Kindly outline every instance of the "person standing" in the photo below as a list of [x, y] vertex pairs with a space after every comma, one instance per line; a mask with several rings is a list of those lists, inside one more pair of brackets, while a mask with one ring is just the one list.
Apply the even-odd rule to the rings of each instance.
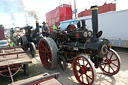
[[60, 30], [57, 22], [55, 22], [55, 24], [53, 26], [53, 30]]
[[14, 43], [11, 41], [10, 40], [9, 47], [14, 47]]
[[49, 29], [45, 22], [41, 23], [43, 24], [42, 29], [42, 35], [48, 37], [49, 33], [48, 34]]

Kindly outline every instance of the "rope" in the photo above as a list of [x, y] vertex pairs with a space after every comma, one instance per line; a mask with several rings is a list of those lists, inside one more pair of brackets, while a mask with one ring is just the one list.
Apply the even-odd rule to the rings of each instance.
[[9, 73], [11, 78], [12, 82], [14, 82], [13, 75], [12, 77], [12, 72], [10, 71], [10, 67], [8, 66]]
[[[18, 69], [12, 76], [16, 75], [20, 70], [22, 67], [22, 66], [18, 68]], [[2, 71], [0, 71], [0, 75], [4, 77], [9, 77], [11, 76], [4, 75], [3, 76]]]
[[[10, 69], [8, 58], [9, 57], [4, 56], [2, 57], [6, 58], [7, 62], [8, 62], [8, 66], [9, 76], [7, 75], [3, 75], [1, 70], [0, 72], [0, 75], [4, 77], [11, 77], [12, 82], [14, 82], [13, 76], [17, 74], [20, 70], [22, 67], [22, 66], [19, 67], [17, 71], [13, 74], [12, 73]], [[2, 53], [5, 53], [5, 50], [2, 50]]]

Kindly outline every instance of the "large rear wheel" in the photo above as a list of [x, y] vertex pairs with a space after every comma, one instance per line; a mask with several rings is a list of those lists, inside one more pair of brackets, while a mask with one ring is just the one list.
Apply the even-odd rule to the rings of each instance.
[[114, 75], [118, 73], [120, 69], [121, 60], [119, 56], [116, 51], [115, 51], [112, 49], [110, 49], [107, 56], [104, 58], [103, 57], [103, 62], [101, 63], [100, 68], [105, 74], [110, 75]]
[[96, 75], [95, 68], [92, 63], [91, 60], [84, 55], [79, 55], [74, 59], [73, 64], [73, 71], [76, 78], [78, 82], [82, 85], [92, 85], [95, 80]]
[[39, 53], [41, 61], [43, 65], [46, 69], [53, 69], [57, 67], [57, 62], [58, 64], [57, 60], [58, 61], [57, 53], [58, 49], [56, 44], [54, 40], [52, 38], [46, 37], [48, 38], [42, 38], [40, 41], [38, 49], [39, 47]]

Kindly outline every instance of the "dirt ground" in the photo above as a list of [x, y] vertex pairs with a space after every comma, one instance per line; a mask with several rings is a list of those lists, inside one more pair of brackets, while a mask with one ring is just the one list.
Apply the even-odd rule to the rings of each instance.
[[[103, 73], [100, 69], [96, 69], [96, 82], [95, 80], [94, 85], [128, 85], [128, 51], [122, 50], [124, 51], [120, 50], [117, 50], [117, 51], [121, 58], [121, 68], [119, 72], [120, 73], [115, 74], [117, 75], [110, 76], [103, 74]], [[61, 84], [66, 85], [79, 85], [79, 84], [75, 78], [73, 74], [72, 67], [72, 65], [70, 64], [68, 64], [68, 68], [64, 71], [61, 69], [59, 67], [54, 70], [46, 70], [43, 66], [40, 60], [40, 58], [37, 52], [37, 57], [32, 59], [33, 64], [35, 65], [39, 73], [43, 72], [41, 73], [44, 73], [45, 72], [50, 74], [58, 72], [60, 73], [60, 76], [58, 80]]]

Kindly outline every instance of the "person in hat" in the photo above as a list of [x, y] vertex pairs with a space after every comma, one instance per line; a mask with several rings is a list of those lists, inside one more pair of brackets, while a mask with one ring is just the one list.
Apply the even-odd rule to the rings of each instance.
[[42, 29], [42, 35], [48, 37], [49, 33], [48, 34], [49, 29], [45, 22], [41, 23], [43, 24]]
[[59, 30], [59, 27], [57, 22], [55, 22], [55, 24], [53, 26], [53, 30]]

